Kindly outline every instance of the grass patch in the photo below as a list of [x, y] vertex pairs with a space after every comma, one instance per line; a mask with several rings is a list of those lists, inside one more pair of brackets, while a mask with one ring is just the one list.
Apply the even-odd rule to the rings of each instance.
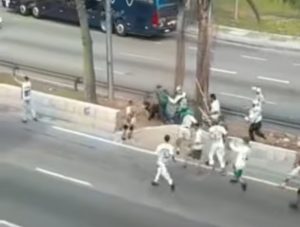
[[215, 19], [217, 24], [236, 27], [266, 32], [282, 34], [287, 35], [300, 36], [300, 9], [296, 9], [287, 4], [282, 4], [282, 0], [254, 0], [260, 13], [262, 20], [260, 24], [257, 23], [253, 13], [249, 6], [245, 0], [240, 0], [239, 9], [239, 20], [235, 22], [234, 18], [235, 0], [214, 0], [214, 11]]

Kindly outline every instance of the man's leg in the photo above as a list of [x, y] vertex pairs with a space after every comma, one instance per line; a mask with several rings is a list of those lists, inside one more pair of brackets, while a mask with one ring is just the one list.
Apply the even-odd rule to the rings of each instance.
[[29, 101], [28, 105], [29, 111], [33, 120], [37, 121], [37, 118], [36, 113], [32, 106], [31, 101]]
[[295, 202], [291, 203], [290, 204], [290, 208], [295, 209], [293, 210], [298, 210], [300, 206], [300, 187], [297, 192], [297, 198]]
[[216, 152], [217, 158], [219, 162], [220, 167], [223, 171], [225, 169], [225, 165], [224, 156], [225, 155], [224, 148], [220, 147], [219, 147]]
[[126, 123], [123, 127], [122, 138], [122, 140], [126, 140], [126, 137], [128, 129], [128, 125]]
[[249, 130], [249, 136], [251, 141], [255, 141], [254, 132], [255, 125], [253, 122], [251, 125], [250, 123]]
[[265, 134], [261, 132], [262, 124], [263, 123], [259, 122], [255, 124], [255, 134], [260, 137], [264, 139], [266, 139], [265, 135], [263, 135]]
[[214, 145], [212, 143], [212, 147], [211, 145], [208, 155], [208, 165], [210, 166], [214, 166], [214, 159], [215, 151], [216, 149]]
[[134, 131], [134, 127], [132, 124], [129, 128], [128, 137], [128, 139], [132, 139], [133, 131]]
[[29, 110], [29, 106], [27, 101], [23, 101], [23, 113], [22, 122], [25, 123], [28, 121], [28, 117], [29, 113], [28, 115]]
[[156, 176], [155, 177], [153, 181], [152, 182], [153, 187], [154, 186], [158, 186], [159, 185], [158, 181], [159, 182], [160, 177], [162, 173], [162, 170], [161, 165], [158, 165], [157, 168]]
[[175, 190], [175, 186], [173, 181], [165, 165], [162, 165], [161, 168], [161, 172], [162, 176], [163, 176], [170, 186], [171, 190], [173, 191]]
[[294, 178], [299, 174], [300, 170], [300, 166], [298, 166], [292, 170], [288, 175], [284, 181], [280, 186], [284, 188], [285, 188], [290, 181], [290, 180]]

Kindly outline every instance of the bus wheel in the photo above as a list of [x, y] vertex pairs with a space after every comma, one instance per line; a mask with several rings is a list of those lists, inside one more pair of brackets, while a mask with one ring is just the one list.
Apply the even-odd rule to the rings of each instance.
[[22, 4], [19, 6], [19, 11], [21, 15], [27, 15], [28, 14], [28, 10], [26, 5]]
[[36, 6], [34, 6], [32, 10], [32, 15], [36, 18], [40, 18], [40, 11], [38, 7]]
[[115, 24], [114, 28], [117, 35], [122, 36], [126, 36], [126, 30], [125, 23], [121, 20], [117, 20], [115, 23]]

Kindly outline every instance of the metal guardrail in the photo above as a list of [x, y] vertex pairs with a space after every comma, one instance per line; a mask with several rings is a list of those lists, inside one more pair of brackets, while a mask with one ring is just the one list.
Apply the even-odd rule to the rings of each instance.
[[[44, 69], [38, 67], [30, 66], [0, 59], [0, 66], [9, 68], [12, 70], [15, 68], [32, 73], [36, 73], [45, 76], [49, 77], [51, 79], [56, 79], [68, 81], [73, 82], [74, 86], [74, 90], [78, 90], [78, 85], [83, 83], [82, 77], [70, 74], [55, 71]], [[115, 90], [117, 91], [124, 92], [136, 95], [143, 96], [144, 96], [151, 92], [152, 91], [145, 91], [137, 89], [121, 86], [115, 86]], [[107, 84], [103, 82], [97, 81], [96, 80], [96, 85], [97, 87], [106, 88]]]
[[[71, 74], [63, 73], [45, 69], [40, 68], [26, 65], [0, 59], [0, 66], [5, 67], [12, 69], [17, 68], [28, 72], [40, 74], [48, 77], [51, 79], [57, 79], [66, 81], [73, 82], [74, 88], [76, 90], [78, 90], [78, 85], [82, 83], [82, 77], [76, 76]], [[300, 126], [299, 122], [293, 122], [285, 121], [269, 118], [264, 118], [264, 122], [271, 124], [288, 128], [300, 130]], [[135, 95], [140, 96], [146, 97], [152, 91], [145, 91], [137, 89], [121, 86], [115, 86], [115, 90], [117, 91]], [[222, 108], [223, 113], [234, 116], [243, 116], [243, 114], [232, 109]], [[108, 84], [98, 81], [97, 82], [97, 87], [102, 88], [106, 88]]]

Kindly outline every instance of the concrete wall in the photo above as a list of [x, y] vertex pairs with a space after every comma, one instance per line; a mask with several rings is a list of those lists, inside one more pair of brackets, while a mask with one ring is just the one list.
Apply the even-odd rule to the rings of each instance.
[[[96, 105], [74, 100], [52, 95], [45, 94], [40, 92], [33, 92], [32, 97], [33, 105], [39, 115], [79, 124], [83, 126], [91, 128], [97, 130], [102, 130], [108, 132], [114, 132], [117, 128], [118, 123], [119, 119], [119, 110], [102, 106]], [[2, 84], [0, 84], [0, 102], [3, 103], [18, 107], [21, 107], [22, 103], [20, 99], [20, 88], [13, 86]]]

